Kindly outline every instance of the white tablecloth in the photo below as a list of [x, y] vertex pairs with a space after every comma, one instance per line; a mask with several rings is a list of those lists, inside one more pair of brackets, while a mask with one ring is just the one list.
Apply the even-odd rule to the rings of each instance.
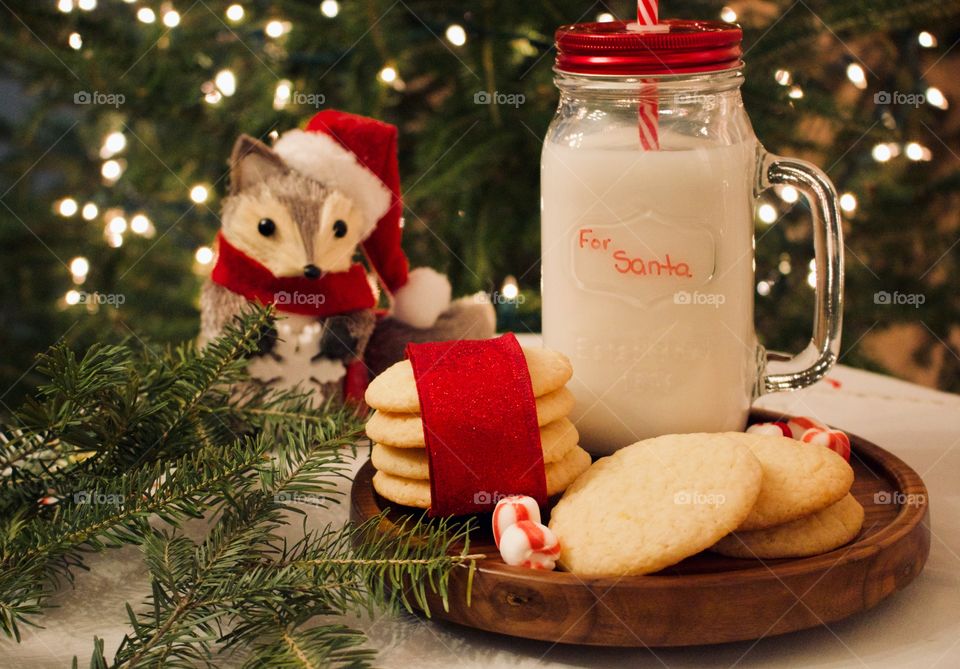
[[[854, 667], [917, 669], [960, 668], [960, 398], [875, 374], [840, 366], [825, 381], [798, 393], [762, 397], [759, 406], [814, 417], [857, 434], [893, 452], [918, 471], [927, 484], [931, 503], [932, 549], [925, 571], [909, 586], [870, 611], [830, 626], [757, 641], [688, 649], [640, 650], [575, 647], [509, 638], [409, 616], [348, 619], [343, 622], [368, 630], [372, 645], [379, 649], [378, 667], [524, 668], [537, 666], [612, 667]], [[4, 640], [0, 648], [0, 668], [66, 667], [75, 653], [86, 667], [94, 633], [105, 635], [108, 654], [115, 649], [126, 630], [125, 600], [137, 605], [149, 591], [139, 550], [127, 548], [89, 557], [90, 572], [78, 572], [75, 589], [58, 594], [55, 602], [61, 606], [41, 618], [46, 629], [34, 630], [24, 625], [24, 641], [19, 645]], [[346, 505], [327, 511], [313, 511], [318, 522], [346, 520]]]

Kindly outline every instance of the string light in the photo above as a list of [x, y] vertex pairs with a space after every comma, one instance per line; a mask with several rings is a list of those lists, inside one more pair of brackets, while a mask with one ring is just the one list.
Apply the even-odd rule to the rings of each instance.
[[817, 275], [815, 269], [811, 269], [807, 277], [807, 282], [808, 286], [812, 288], [816, 288], [817, 282]]
[[886, 162], [890, 160], [892, 156], [890, 149], [887, 144], [882, 143], [874, 146], [871, 152], [873, 159], [878, 162]]
[[99, 212], [97, 205], [93, 203], [86, 203], [83, 207], [81, 211], [81, 215], [83, 219], [88, 221], [92, 220], [96, 218]]
[[778, 265], [778, 270], [781, 274], [785, 275], [789, 275], [792, 270], [792, 266], [789, 255], [784, 253], [785, 254], [781, 254], [780, 261]]
[[128, 226], [127, 220], [123, 216], [117, 215], [110, 219], [107, 225], [107, 232], [114, 235], [121, 235], [127, 230]]
[[74, 7], [73, 0], [58, 0], [57, 6], [58, 10], [64, 13], [70, 13]]
[[853, 193], [845, 192], [840, 196], [839, 203], [840, 207], [844, 212], [853, 214], [856, 211], [858, 204], [857, 198]]
[[273, 103], [274, 109], [279, 110], [284, 108], [290, 101], [292, 94], [292, 82], [285, 79], [278, 82], [275, 91]]
[[205, 202], [209, 196], [209, 192], [207, 187], [201, 184], [197, 184], [191, 188], [189, 196], [194, 203], [200, 204]]
[[243, 7], [238, 4], [234, 4], [229, 6], [226, 10], [225, 14], [229, 21], [236, 23], [243, 19], [245, 13]]
[[767, 224], [773, 224], [777, 219], [777, 210], [770, 203], [763, 203], [758, 209], [758, 216], [761, 221]]
[[78, 207], [77, 201], [70, 197], [66, 197], [59, 201], [57, 208], [58, 213], [62, 216], [67, 217], [71, 217], [77, 213]]
[[78, 0], [77, 5], [80, 10], [85, 11], [91, 11], [96, 8], [97, 4], [97, 0]]
[[445, 36], [448, 41], [455, 46], [462, 46], [466, 43], [467, 37], [465, 30], [460, 24], [452, 24], [446, 29]]
[[394, 83], [398, 78], [398, 72], [394, 67], [390, 66], [386, 66], [378, 73], [378, 78], [383, 82], [389, 84]]
[[202, 246], [197, 248], [195, 254], [195, 260], [201, 265], [208, 265], [214, 260], [214, 252], [209, 246]]
[[236, 79], [234, 73], [228, 69], [223, 69], [216, 74], [214, 82], [217, 87], [224, 96], [230, 97], [236, 92]]
[[138, 20], [146, 24], [153, 24], [156, 19], [156, 14], [151, 8], [143, 7], [137, 11], [137, 15]]
[[596, 18], [596, 22], [603, 23], [612, 22], [616, 19], [613, 14], [604, 12], [605, 13], [599, 13]]
[[88, 260], [85, 257], [79, 256], [72, 259], [69, 266], [70, 271], [74, 282], [81, 285], [86, 278], [90, 268]]
[[181, 19], [180, 15], [177, 11], [173, 10], [167, 10], [163, 15], [163, 21], [164, 25], [170, 28], [175, 27], [179, 25]]
[[107, 241], [108, 245], [112, 248], [120, 248], [123, 244], [123, 238], [122, 234], [117, 234], [107, 233]]
[[111, 159], [104, 162], [101, 168], [101, 174], [108, 183], [111, 184], [118, 180], [122, 174], [123, 170], [123, 166], [119, 161]]
[[846, 73], [847, 77], [854, 85], [857, 89], [865, 89], [867, 85], [866, 74], [863, 67], [858, 63], [851, 63], [847, 66]]
[[265, 29], [266, 35], [272, 38], [279, 38], [286, 32], [284, 23], [278, 20], [272, 20], [266, 24]]
[[204, 99], [208, 104], [215, 105], [221, 101], [223, 97], [222, 93], [217, 89], [212, 81], [207, 81], [201, 88], [202, 92], [205, 92]]
[[941, 90], [937, 87], [931, 86], [925, 92], [925, 101], [937, 108], [944, 110], [948, 109], [949, 104]]
[[788, 70], [778, 69], [775, 73], [774, 77], [777, 83], [783, 86], [789, 86], [793, 81], [791, 73]]
[[501, 288], [501, 293], [502, 297], [508, 300], [515, 300], [519, 295], [519, 286], [515, 276], [509, 275], [505, 278]]
[[720, 16], [723, 21], [729, 23], [734, 23], [738, 17], [736, 12], [731, 8], [725, 5], [720, 12]]
[[152, 229], [152, 224], [150, 220], [146, 215], [140, 213], [133, 216], [130, 221], [130, 228], [133, 233], [144, 236], [149, 235]]
[[928, 48], [932, 48], [937, 46], [937, 40], [934, 35], [927, 31], [923, 31], [918, 34], [918, 42], [921, 47]]
[[323, 15], [329, 18], [333, 18], [337, 16], [339, 12], [339, 3], [335, 0], [324, 0], [320, 5], [320, 10]]
[[928, 161], [932, 159], [932, 153], [930, 149], [916, 142], [910, 142], [905, 147], [904, 151], [907, 158], [912, 161]]
[[75, 50], [81, 50], [83, 43], [82, 38], [80, 34], [76, 32], [72, 32], [68, 38], [68, 45]]
[[798, 86], [792, 86], [787, 95], [792, 99], [802, 99], [804, 96], [803, 90]]
[[771, 284], [767, 281], [759, 281], [756, 287], [757, 293], [762, 296], [768, 296], [771, 291]]
[[791, 204], [797, 202], [799, 198], [799, 193], [795, 187], [787, 185], [782, 187], [779, 194], [783, 201]]
[[106, 159], [124, 150], [127, 144], [127, 140], [122, 132], [117, 131], [109, 134], [105, 137], [103, 144], [100, 150], [100, 157]]
[[67, 305], [72, 306], [77, 305], [80, 300], [80, 294], [76, 289], [72, 289], [67, 291], [64, 297], [64, 300]]

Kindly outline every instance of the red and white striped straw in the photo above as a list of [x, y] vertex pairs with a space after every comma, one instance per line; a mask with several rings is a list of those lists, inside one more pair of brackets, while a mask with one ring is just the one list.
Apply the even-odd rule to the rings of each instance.
[[637, 16], [639, 25], [646, 26], [655, 25], [659, 23], [658, 12], [658, 0], [638, 0]]
[[[638, 106], [638, 131], [641, 148], [647, 151], [655, 151], [659, 149], [658, 117], [659, 119], [658, 89], [655, 80], [650, 80], [642, 83], [640, 90], [640, 100]], [[652, 26], [659, 24], [658, 0], [638, 0], [637, 7], [637, 21], [639, 27]]]

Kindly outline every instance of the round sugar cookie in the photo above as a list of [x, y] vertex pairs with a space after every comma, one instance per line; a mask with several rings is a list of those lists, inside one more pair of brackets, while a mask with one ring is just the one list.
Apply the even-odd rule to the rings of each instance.
[[720, 540], [711, 550], [726, 556], [742, 558], [794, 558], [811, 556], [827, 552], [846, 544], [856, 537], [862, 526], [864, 518], [864, 509], [849, 492], [837, 502], [815, 513], [778, 526], [760, 530], [735, 532]]
[[551, 512], [549, 526], [561, 538], [561, 565], [575, 574], [593, 577], [630, 575], [656, 572], [710, 547], [738, 526], [748, 514], [760, 491], [762, 471], [759, 462], [744, 445], [722, 434], [685, 434], [663, 436], [638, 442], [596, 462], [571, 485]]
[[[430, 484], [428, 480], [406, 478], [378, 470], [373, 477], [374, 488], [382, 497], [402, 505], [427, 509], [430, 504]], [[547, 495], [552, 496], [563, 491], [579, 476], [590, 467], [590, 455], [578, 446], [576, 446], [560, 461], [545, 465]]]
[[[420, 413], [420, 406], [412, 366], [409, 360], [401, 360], [385, 370], [370, 383], [365, 394], [365, 401], [371, 408], [394, 413]], [[521, 349], [526, 359], [535, 397], [540, 397], [563, 387], [572, 376], [572, 366], [568, 358], [561, 353], [543, 348], [525, 347]]]
[[[425, 446], [422, 421], [419, 414], [382, 412], [378, 410], [373, 413], [365, 427], [367, 436], [375, 443], [401, 448], [421, 448]], [[568, 415], [573, 408], [575, 401], [571, 392], [567, 388], [563, 387], [535, 399], [538, 424], [544, 426]]]
[[[371, 459], [375, 468], [393, 475], [416, 479], [429, 479], [429, 465], [425, 448], [399, 448], [375, 442], [372, 449]], [[570, 452], [579, 443], [579, 435], [573, 423], [565, 417], [541, 428], [540, 433], [544, 464], [557, 463]]]
[[840, 455], [822, 446], [802, 443], [791, 438], [758, 434], [725, 433], [732, 438], [742, 440], [760, 462], [763, 472], [761, 490], [753, 509], [737, 530], [748, 531], [774, 527], [820, 511], [843, 498], [850, 491], [854, 476], [852, 468]]

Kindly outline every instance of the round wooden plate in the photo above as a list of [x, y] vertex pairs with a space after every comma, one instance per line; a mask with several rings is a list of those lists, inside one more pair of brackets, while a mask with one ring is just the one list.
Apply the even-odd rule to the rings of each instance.
[[[541, 572], [504, 565], [492, 540], [489, 514], [479, 517], [479, 527], [471, 536], [470, 552], [489, 556], [479, 561], [472, 585], [471, 606], [466, 604], [467, 569], [456, 569], [450, 579], [448, 612], [434, 595], [428, 601], [433, 616], [460, 624], [507, 635], [572, 644], [657, 647], [722, 643], [766, 637], [830, 623], [871, 607], [912, 581], [922, 570], [930, 550], [929, 510], [926, 489], [919, 475], [896, 456], [863, 439], [850, 434], [855, 477], [852, 492], [865, 509], [864, 527], [856, 540], [830, 553], [802, 559], [764, 560], [727, 558], [706, 551], [654, 575], [583, 579], [567, 572]], [[368, 462], [357, 472], [351, 492], [351, 518], [362, 522], [386, 509], [391, 520], [423, 512], [383, 500], [372, 488], [373, 466]], [[754, 412], [753, 421], [780, 419], [772, 413]]]

